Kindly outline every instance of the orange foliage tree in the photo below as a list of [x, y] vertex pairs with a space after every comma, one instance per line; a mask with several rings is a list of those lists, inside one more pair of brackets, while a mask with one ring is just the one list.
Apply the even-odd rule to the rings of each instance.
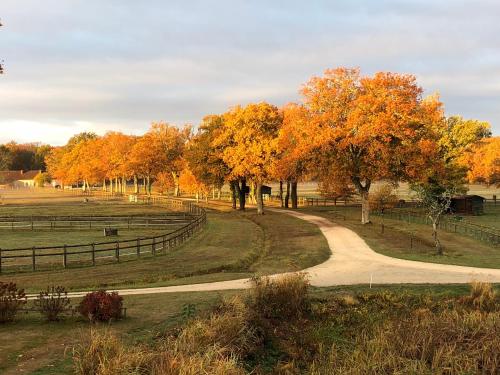
[[485, 183], [489, 185], [495, 185], [500, 186], [500, 137], [493, 137], [484, 139], [473, 146], [471, 152], [464, 154], [461, 159], [461, 163], [469, 168], [468, 174], [467, 175], [469, 182], [474, 183], [474, 182]]
[[302, 88], [306, 106], [311, 112], [311, 123], [316, 133], [314, 141], [316, 146], [320, 151], [321, 158], [340, 174], [347, 177], [360, 195], [362, 204], [362, 223], [369, 223], [369, 192], [372, 181], [384, 179], [394, 181], [416, 178], [423, 162], [433, 159], [424, 154], [436, 152], [433, 140], [426, 137], [429, 130], [428, 122], [442, 121], [443, 115], [440, 103], [436, 100], [422, 100], [422, 90], [417, 84], [414, 76], [392, 73], [377, 73], [371, 77], [361, 77], [358, 69], [340, 68], [326, 71], [323, 77], [314, 77]]
[[255, 191], [258, 213], [263, 215], [263, 206], [262, 187], [263, 183], [271, 178], [274, 164], [278, 153], [277, 140], [278, 131], [282, 123], [282, 115], [276, 106], [264, 102], [257, 104], [250, 104], [245, 107], [237, 106], [224, 115], [223, 130], [215, 141], [216, 145], [227, 145], [223, 151], [223, 159], [230, 169], [230, 180], [236, 180], [240, 179], [244, 181], [249, 180], [255, 185]]
[[[297, 208], [298, 203], [297, 192], [297, 182], [305, 177], [311, 159], [312, 145], [310, 141], [311, 136], [310, 118], [308, 110], [304, 106], [293, 103], [289, 103], [283, 107], [282, 111], [283, 117], [283, 122], [278, 132], [277, 143], [278, 156], [275, 160], [273, 167], [273, 177], [280, 181], [280, 198], [282, 206], [288, 207], [290, 197], [292, 202], [292, 208]], [[282, 195], [282, 181], [286, 181], [286, 195], [284, 201]]]

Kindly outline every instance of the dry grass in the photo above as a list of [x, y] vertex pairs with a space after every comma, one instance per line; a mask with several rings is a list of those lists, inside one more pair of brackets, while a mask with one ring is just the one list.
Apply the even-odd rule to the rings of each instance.
[[490, 284], [472, 283], [470, 295], [461, 298], [426, 295], [399, 294], [388, 292], [341, 294], [315, 299], [308, 296], [308, 280], [305, 274], [292, 274], [279, 278], [255, 278], [253, 289], [246, 295], [224, 300], [208, 315], [190, 320], [181, 328], [161, 336], [152, 347], [127, 347], [106, 331], [98, 335], [93, 331], [81, 346], [74, 351], [76, 374], [221, 374], [285, 374], [289, 375], [374, 374], [497, 374], [500, 367], [500, 302]]

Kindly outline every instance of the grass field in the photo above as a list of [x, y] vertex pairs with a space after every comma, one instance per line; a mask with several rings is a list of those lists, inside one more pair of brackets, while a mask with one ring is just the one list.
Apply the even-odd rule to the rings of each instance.
[[[351, 229], [360, 235], [374, 251], [390, 256], [398, 258], [437, 263], [493, 268], [500, 268], [500, 252], [498, 248], [478, 241], [474, 239], [441, 230], [438, 235], [444, 248], [444, 256], [437, 255], [432, 240], [432, 228], [428, 225], [409, 223], [397, 220], [383, 219], [379, 216], [371, 215], [372, 224], [364, 225], [360, 223], [360, 207], [329, 206], [331, 207], [313, 207], [304, 209], [305, 211], [320, 215]], [[381, 227], [382, 221], [384, 225], [384, 233]], [[415, 240], [410, 243], [411, 236]]]
[[14, 281], [29, 291], [33, 291], [50, 284], [63, 285], [72, 290], [85, 289], [171, 285], [232, 279], [251, 276], [255, 273], [264, 274], [296, 270], [320, 263], [329, 257], [329, 249], [326, 241], [317, 227], [287, 215], [272, 213], [259, 217], [252, 210], [242, 214], [236, 212], [228, 213], [209, 211], [207, 227], [193, 238], [168, 254], [156, 257], [100, 266], [0, 276], [0, 281]]

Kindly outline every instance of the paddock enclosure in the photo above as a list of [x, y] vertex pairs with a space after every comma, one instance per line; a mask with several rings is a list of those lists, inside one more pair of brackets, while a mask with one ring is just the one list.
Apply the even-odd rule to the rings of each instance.
[[[122, 197], [99, 196], [75, 200], [71, 194], [66, 200], [58, 194], [53, 201], [44, 194], [38, 204], [33, 194], [24, 193], [29, 197], [21, 198], [18, 191], [16, 203], [0, 205], [0, 273], [12, 273], [75, 267], [94, 266], [100, 264], [124, 262], [143, 257], [153, 257], [166, 253], [190, 238], [194, 233], [202, 228], [206, 221], [206, 212], [192, 202], [160, 196], [139, 196], [134, 203], [129, 203]], [[117, 235], [105, 236], [113, 231], [117, 231]]]

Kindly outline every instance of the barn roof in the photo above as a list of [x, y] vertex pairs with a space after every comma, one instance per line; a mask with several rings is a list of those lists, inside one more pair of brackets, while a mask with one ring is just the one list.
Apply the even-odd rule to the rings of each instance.
[[40, 172], [41, 174], [41, 170], [32, 170], [28, 171], [17, 170], [13, 171], [0, 171], [0, 183], [7, 184], [17, 181], [22, 180], [33, 180]]
[[457, 200], [464, 199], [468, 199], [479, 198], [483, 200], [485, 199], [484, 197], [477, 195], [462, 195], [460, 196], [455, 196], [451, 198], [454, 199], [459, 199]]

